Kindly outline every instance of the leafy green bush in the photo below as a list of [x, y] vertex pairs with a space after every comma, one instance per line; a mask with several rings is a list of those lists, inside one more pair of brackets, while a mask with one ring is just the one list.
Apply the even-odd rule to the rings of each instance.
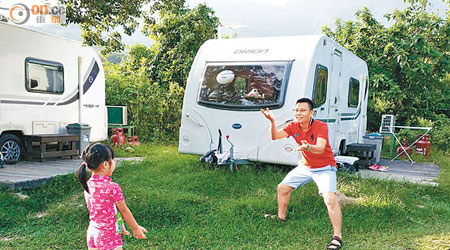
[[162, 1], [152, 6], [152, 10], [159, 14], [148, 18], [143, 30], [154, 42], [150, 48], [143, 45], [133, 45], [117, 65], [105, 62], [106, 92], [106, 104], [111, 105], [127, 106], [130, 124], [135, 126], [137, 134], [141, 140], [150, 141], [175, 141], [178, 136], [178, 130], [180, 126], [181, 110], [185, 84], [193, 61], [198, 50], [205, 41], [216, 37], [219, 19], [214, 15], [214, 11], [202, 3], [191, 10], [186, 6], [184, 1], [166, 2]]
[[[408, 145], [412, 143], [427, 131], [420, 129], [401, 129], [397, 134], [398, 137], [400, 141], [405, 141], [406, 139], [409, 143]], [[410, 122], [405, 126], [418, 127], [434, 127], [436, 123], [431, 120], [428, 120], [418, 116], [412, 115], [410, 118]]]
[[144, 67], [142, 67], [133, 74], [123, 74], [118, 65], [105, 64], [106, 88], [106, 105], [116, 105], [127, 106], [129, 123], [135, 126], [137, 134], [141, 140], [148, 141], [172, 141], [177, 139], [178, 131], [180, 124], [182, 101], [185, 90], [176, 83], [169, 83], [167, 87], [151, 82], [145, 74]]
[[450, 119], [445, 116], [447, 115], [436, 115], [436, 121], [432, 131], [431, 130], [432, 138], [432, 143], [436, 145], [439, 149], [448, 154], [450, 154]]
[[397, 135], [398, 138], [401, 142], [408, 141], [407, 145], [408, 145], [415, 141], [419, 136], [423, 134], [423, 131], [414, 130], [408, 129], [403, 129], [405, 130], [401, 130]]

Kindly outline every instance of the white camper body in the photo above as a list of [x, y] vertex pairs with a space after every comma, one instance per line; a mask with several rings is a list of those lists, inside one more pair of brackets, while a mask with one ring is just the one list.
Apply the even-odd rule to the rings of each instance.
[[[188, 77], [183, 104], [181, 124], [179, 135], [179, 152], [202, 155], [208, 151], [217, 148], [219, 128], [224, 136], [229, 135], [234, 147], [234, 157], [238, 159], [289, 165], [296, 165], [301, 156], [296, 150], [297, 144], [292, 137], [279, 140], [271, 140], [269, 122], [260, 112], [260, 108], [270, 107], [275, 116], [278, 130], [294, 120], [294, 109], [298, 98], [309, 97], [315, 102], [315, 119], [326, 122], [329, 129], [329, 140], [335, 154], [345, 151], [345, 145], [352, 143], [361, 143], [366, 129], [366, 119], [368, 84], [368, 70], [365, 62], [326, 36], [309, 36], [275, 37], [210, 40], [204, 43], [197, 54]], [[224, 151], [228, 150], [230, 144], [223, 140]]]
[[[91, 47], [83, 47], [81, 42], [6, 24], [0, 22], [0, 70], [1, 74], [0, 83], [0, 146], [4, 155], [11, 147], [21, 145], [23, 135], [48, 134], [59, 134], [66, 133], [66, 125], [73, 123], [86, 123], [91, 127], [90, 136], [90, 141], [99, 141], [107, 138], [107, 115], [105, 105], [105, 79], [101, 62], [96, 52]], [[18, 145], [7, 144], [9, 141]]]

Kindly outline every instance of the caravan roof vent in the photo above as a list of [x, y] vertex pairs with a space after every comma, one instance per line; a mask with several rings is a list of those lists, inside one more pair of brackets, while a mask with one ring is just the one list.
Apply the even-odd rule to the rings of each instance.
[[380, 133], [391, 133], [392, 130], [393, 132], [393, 128], [395, 125], [395, 116], [393, 115], [385, 114], [383, 115], [382, 116], [380, 129]]

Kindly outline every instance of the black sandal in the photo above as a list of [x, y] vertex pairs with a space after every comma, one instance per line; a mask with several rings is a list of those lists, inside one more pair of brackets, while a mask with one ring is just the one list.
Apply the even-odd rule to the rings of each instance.
[[280, 216], [279, 218], [277, 214], [271, 214], [268, 213], [264, 214], [264, 216], [265, 218], [276, 219], [277, 221], [284, 222], [287, 220], [285, 219], [281, 219]]
[[[330, 249], [333, 250], [340, 249], [342, 247], [343, 243], [343, 241], [337, 236], [333, 236], [330, 242], [327, 246], [327, 249], [330, 250]], [[333, 240], [337, 241], [341, 245], [336, 244], [332, 242]]]

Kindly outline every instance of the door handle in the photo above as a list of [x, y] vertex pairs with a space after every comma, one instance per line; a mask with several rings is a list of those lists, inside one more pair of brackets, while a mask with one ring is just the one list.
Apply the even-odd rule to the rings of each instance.
[[325, 109], [326, 108], [322, 107], [320, 109], [321, 111]]

